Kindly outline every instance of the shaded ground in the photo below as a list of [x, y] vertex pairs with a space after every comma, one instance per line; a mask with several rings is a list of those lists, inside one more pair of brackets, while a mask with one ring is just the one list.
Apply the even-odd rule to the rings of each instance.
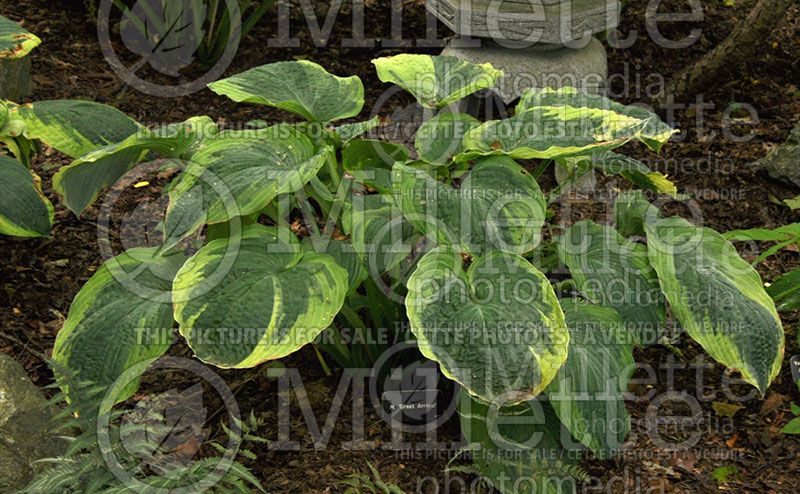
[[[681, 190], [694, 197], [706, 224], [721, 231], [758, 226], [772, 227], [800, 220], [797, 214], [779, 203], [800, 193], [747, 166], [785, 138], [800, 113], [800, 11], [796, 5], [751, 63], [736, 70], [737, 75], [719, 87], [708, 88], [703, 101], [714, 106], [704, 110], [705, 129], [696, 129], [699, 107], [677, 110], [671, 123], [684, 132], [654, 160], [635, 147], [629, 150], [672, 178]], [[764, 401], [752, 400], [731, 419], [716, 415], [711, 403], [730, 401], [721, 392], [722, 368], [713, 365], [699, 390], [693, 369], [675, 370], [672, 388], [696, 396], [702, 392], [712, 397], [700, 403], [703, 415], [698, 446], [674, 454], [655, 444], [641, 421], [651, 400], [628, 404], [634, 421], [633, 433], [620, 459], [586, 462], [586, 469], [607, 483], [611, 493], [654, 485], [670, 492], [710, 492], [719, 490], [757, 492], [800, 492], [800, 445], [797, 439], [777, 433], [789, 418], [789, 401], [800, 402], [786, 365]], [[95, 206], [79, 220], [69, 213], [49, 187], [53, 170], [62, 164], [61, 157], [53, 154], [37, 160], [47, 194], [56, 206], [56, 222], [52, 237], [40, 240], [19, 240], [0, 236], [0, 285], [0, 349], [21, 361], [39, 386], [49, 384], [52, 375], [40, 358], [49, 354], [75, 293], [101, 263]], [[98, 47], [96, 31], [79, 0], [2, 1], [0, 10], [45, 40], [33, 53], [34, 99], [89, 98], [116, 106], [143, 123], [172, 122], [203, 113], [223, 122], [239, 122], [258, 118], [271, 121], [290, 117], [279, 111], [248, 105], [236, 105], [205, 90], [187, 97], [166, 99], [144, 95], [129, 88], [110, 71]], [[340, 444], [350, 438], [347, 404], [326, 451], [291, 453], [260, 452], [258, 462], [250, 464], [270, 492], [338, 492], [337, 483], [372, 461], [386, 480], [414, 492], [418, 476], [440, 476], [447, 459], [403, 458], [390, 451], [343, 451]], [[649, 38], [644, 21], [645, 2], [636, 2], [626, 9], [620, 30], [623, 36], [635, 29], [640, 37], [629, 49], [609, 49], [611, 73], [629, 74], [629, 83], [635, 85], [638, 76], [645, 84], [650, 73], [667, 77], [712, 48], [745, 16], [750, 2], [739, 1], [733, 9], [716, 2], [703, 2], [706, 17], [703, 23], [666, 25], [663, 34], [674, 39], [700, 27], [702, 39], [691, 48], [677, 51], [661, 48]], [[370, 59], [403, 51], [399, 48], [341, 49], [341, 39], [351, 36], [349, 21], [336, 24], [328, 47], [314, 48], [304, 22], [295, 8], [292, 34], [301, 40], [299, 49], [264, 49], [264, 40], [276, 36], [278, 24], [267, 18], [244, 43], [226, 75], [271, 61], [295, 58], [314, 60], [338, 75], [359, 74], [366, 86], [367, 109], [371, 108], [386, 88], [376, 80]], [[252, 409], [272, 420], [277, 410], [273, 383], [261, 369], [222, 373], [245, 411]], [[330, 378], [320, 369], [313, 351], [306, 348], [286, 363], [300, 368], [319, 422], [323, 422], [338, 382], [338, 370]], [[657, 382], [633, 386], [637, 395], [668, 391], [667, 360], [686, 366], [702, 353], [684, 340], [680, 356], [660, 347], [639, 352], [636, 359], [658, 370]], [[368, 2], [366, 32], [378, 37], [389, 31], [389, 2]], [[732, 112], [735, 132], [753, 136], [737, 144], [719, 136], [730, 104], [749, 104], [759, 112], [756, 121], [740, 110]], [[799, 264], [797, 252], [783, 252], [758, 267], [766, 281]], [[425, 31], [424, 8], [412, 2], [405, 9], [403, 32], [414, 38]], [[388, 441], [388, 427], [372, 412], [365, 423], [368, 439]], [[163, 178], [117, 205], [121, 209], [138, 207], [139, 202], [158, 194]], [[798, 353], [796, 314], [785, 316], [787, 356]], [[622, 79], [612, 80], [612, 90], [627, 102], [648, 102], [647, 96], [625, 91]], [[712, 475], [715, 467], [733, 465], [740, 473], [720, 486]], [[572, 219], [599, 214], [595, 206], [575, 206]], [[141, 393], [167, 388], [171, 383], [146, 381]], [[680, 405], [664, 404], [664, 414], [686, 415]], [[382, 115], [410, 100], [400, 96], [386, 105]], [[457, 439], [457, 425], [451, 422], [443, 431], [445, 438]], [[171, 354], [190, 356], [187, 348], [177, 344]], [[293, 408], [292, 421], [302, 431], [300, 413]], [[315, 2], [319, 16], [324, 18], [325, 2]], [[436, 49], [412, 47], [408, 51], [433, 53]], [[671, 0], [662, 3], [667, 7], [685, 3]], [[686, 214], [685, 207], [676, 205], [672, 209]], [[732, 387], [744, 394], [747, 388]]]

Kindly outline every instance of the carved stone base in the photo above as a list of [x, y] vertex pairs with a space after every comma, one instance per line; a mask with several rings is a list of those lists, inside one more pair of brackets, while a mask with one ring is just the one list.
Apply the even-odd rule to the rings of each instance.
[[482, 47], [466, 48], [458, 47], [455, 39], [443, 50], [442, 55], [455, 56], [473, 63], [490, 63], [496, 68], [501, 70], [506, 74], [500, 80], [495, 90], [507, 104], [520, 97], [525, 90], [532, 88], [572, 86], [594, 94], [604, 91], [608, 68], [605, 49], [601, 42], [593, 38], [587, 46], [581, 49], [547, 46], [548, 50], [538, 46], [522, 49], [513, 49], [500, 46], [490, 40], [481, 39]]
[[615, 28], [618, 24], [620, 16], [620, 2], [616, 0], [426, 0], [426, 7], [452, 30], [465, 37], [476, 37], [506, 40], [527, 41], [528, 45], [536, 43], [565, 44], [570, 41], [584, 39], [595, 33]]
[[14, 101], [20, 101], [27, 96], [31, 94], [31, 59], [28, 57], [24, 57], [16, 60], [0, 60], [0, 99], [4, 99]]

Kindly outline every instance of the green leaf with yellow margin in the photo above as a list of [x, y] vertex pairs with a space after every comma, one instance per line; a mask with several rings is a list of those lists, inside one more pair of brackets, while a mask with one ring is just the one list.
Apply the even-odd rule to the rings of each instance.
[[304, 251], [289, 229], [253, 224], [244, 229], [236, 249], [230, 250], [231, 239], [218, 239], [207, 244], [188, 260], [175, 279], [173, 291], [182, 295], [174, 300], [175, 316], [181, 332], [199, 359], [219, 367], [230, 368], [252, 367], [262, 362], [285, 357], [311, 342], [330, 325], [343, 304], [348, 288], [348, 274], [331, 256]]
[[412, 94], [424, 108], [439, 108], [455, 102], [477, 91], [494, 87], [498, 79], [503, 75], [502, 71], [497, 70], [489, 64], [475, 64], [450, 56], [434, 56], [419, 54], [402, 54], [389, 57], [385, 57], [372, 60], [376, 68], [378, 78], [383, 82], [395, 84]]
[[436, 248], [423, 257], [409, 280], [406, 307], [411, 329], [416, 336], [421, 353], [438, 363], [446, 376], [462, 385], [468, 393], [483, 401], [499, 399], [511, 402], [527, 400], [539, 394], [552, 380], [568, 355], [569, 333], [558, 301], [547, 277], [521, 256], [495, 250], [475, 259], [465, 271], [462, 266], [463, 258], [459, 253]]
[[14, 60], [22, 58], [27, 55], [30, 51], [41, 43], [41, 39], [23, 28], [18, 24], [5, 17], [0, 16], [0, 60]]
[[753, 385], [763, 394], [779, 372], [784, 351], [784, 331], [773, 301], [765, 291], [762, 280], [753, 267], [739, 256], [734, 246], [718, 233], [710, 229], [696, 226], [681, 218], [671, 217], [645, 225], [649, 259], [658, 275], [661, 288], [670, 304], [673, 314], [690, 336], [702, 346], [710, 356], [729, 368], [739, 371], [745, 381]]

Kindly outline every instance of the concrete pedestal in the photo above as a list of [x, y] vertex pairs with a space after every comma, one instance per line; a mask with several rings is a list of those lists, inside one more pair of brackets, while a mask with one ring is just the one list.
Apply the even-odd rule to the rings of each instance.
[[494, 89], [507, 104], [520, 97], [523, 92], [529, 88], [558, 87], [572, 86], [594, 94], [604, 90], [608, 71], [606, 51], [601, 42], [592, 38], [588, 45], [580, 49], [574, 49], [562, 46], [546, 45], [536, 45], [526, 48], [510, 48], [504, 47], [489, 39], [482, 39], [480, 47], [467, 48], [458, 46], [458, 41], [451, 42], [443, 51], [443, 55], [455, 56], [473, 63], [489, 63], [506, 73]]
[[566, 44], [572, 40], [586, 39], [594, 33], [603, 31], [618, 24], [620, 15], [620, 0], [427, 0], [426, 5], [442, 22], [455, 32], [463, 36], [522, 41], [529, 43]]
[[443, 50], [443, 55], [451, 55], [475, 63], [489, 63], [506, 73], [495, 91], [506, 104], [516, 99], [529, 88], [576, 86], [585, 92], [598, 93], [604, 91], [607, 77], [607, 59], [604, 47], [593, 35], [616, 27], [620, 20], [620, 0], [426, 0], [426, 6], [435, 16], [459, 35]]

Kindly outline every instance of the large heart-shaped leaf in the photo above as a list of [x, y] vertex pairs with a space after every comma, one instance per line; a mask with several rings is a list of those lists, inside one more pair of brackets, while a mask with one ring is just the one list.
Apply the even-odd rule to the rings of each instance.
[[655, 151], [659, 151], [676, 131], [663, 122], [657, 115], [639, 106], [632, 105], [628, 106], [617, 103], [601, 95], [585, 93], [579, 89], [568, 86], [557, 88], [530, 89], [523, 94], [516, 108], [516, 113], [518, 114], [537, 107], [569, 107], [573, 108], [606, 110], [617, 115], [619, 119], [628, 118], [642, 122], [642, 126], [636, 133], [634, 137], [642, 142]]
[[317, 149], [312, 142], [298, 131], [289, 127], [282, 127], [270, 133], [260, 133], [258, 138], [246, 138], [228, 137], [208, 140], [191, 158], [179, 181], [169, 192], [170, 201], [165, 218], [165, 245], [170, 247], [205, 224], [226, 222], [235, 217], [249, 215], [260, 211], [279, 194], [299, 190], [316, 174], [328, 158], [330, 150], [326, 148]]
[[480, 159], [456, 189], [439, 182], [424, 171], [401, 164], [395, 164], [393, 172], [394, 196], [404, 215], [420, 232], [441, 244], [455, 246], [466, 252], [479, 253], [494, 249], [500, 249], [522, 254], [533, 250], [539, 243], [545, 216], [545, 199], [535, 179], [510, 158], [500, 156]]
[[285, 61], [260, 66], [208, 85], [211, 90], [218, 94], [226, 96], [237, 102], [257, 103], [276, 107], [301, 115], [308, 121], [324, 123], [355, 116], [360, 113], [364, 103], [364, 90], [362, 82], [357, 76], [339, 77], [329, 73], [321, 66], [309, 61]]
[[[104, 263], [82, 288], [71, 305], [67, 320], [57, 336], [53, 353], [56, 374], [65, 379], [61, 386], [79, 385], [85, 382], [108, 387], [129, 368], [144, 361], [152, 361], [165, 353], [172, 341], [173, 316], [171, 289], [174, 276], [186, 258], [181, 254], [165, 257], [157, 256], [155, 248], [139, 248], [130, 250]], [[115, 402], [121, 401], [132, 395], [138, 387], [138, 376], [121, 387]]]
[[84, 154], [67, 166], [61, 168], [53, 178], [53, 187], [63, 197], [65, 205], [78, 215], [95, 200], [101, 191], [117, 182], [125, 173], [151, 153], [160, 157], [177, 158], [183, 156], [205, 136], [217, 132], [216, 125], [207, 117], [193, 117], [185, 122], [170, 125], [154, 130], [143, 129], [119, 142], [96, 148]]
[[462, 267], [463, 259], [460, 254], [436, 248], [423, 257], [408, 282], [406, 305], [409, 321], [423, 355], [439, 363], [444, 374], [461, 384], [470, 394], [486, 401], [498, 399], [521, 401], [537, 395], [549, 384], [567, 357], [569, 335], [563, 314], [548, 279], [523, 257], [495, 250], [475, 259], [465, 272]]
[[784, 350], [784, 335], [781, 323], [773, 302], [764, 289], [762, 280], [753, 267], [739, 256], [733, 245], [712, 229], [695, 226], [682, 218], [672, 217], [645, 225], [648, 243], [648, 254], [673, 313], [684, 329], [715, 359], [724, 365], [740, 372], [744, 380], [754, 385], [763, 394], [779, 372]]
[[45, 100], [18, 107], [19, 114], [26, 126], [25, 134], [27, 138], [39, 140], [72, 158], [76, 158], [98, 147], [119, 142], [140, 130], [141, 126], [122, 112], [110, 106], [89, 101], [71, 100]]
[[0, 59], [7, 59], [12, 60], [21, 58], [28, 54], [30, 51], [41, 43], [41, 39], [23, 28], [18, 24], [5, 17], [0, 16]]
[[416, 54], [402, 54], [389, 57], [379, 58], [373, 60], [379, 78], [382, 82], [393, 83], [412, 94], [424, 108], [439, 108], [459, 100], [477, 91], [494, 87], [498, 79], [503, 75], [502, 71], [497, 70], [489, 64], [474, 64], [452, 56], [435, 56]]
[[467, 160], [481, 155], [506, 154], [518, 159], [553, 159], [586, 154], [617, 148], [634, 139], [651, 142], [652, 137], [643, 133], [651, 123], [647, 120], [607, 109], [564, 106], [536, 106], [523, 111], [508, 119], [489, 121], [470, 131], [464, 137], [463, 144], [465, 151], [458, 159]]
[[[289, 229], [251, 225], [244, 230], [237, 250], [230, 251], [229, 239], [214, 240], [203, 247], [186, 263], [175, 279], [174, 290], [183, 295], [175, 300], [175, 316], [180, 325], [180, 331], [199, 359], [220, 367], [252, 367], [264, 361], [282, 358], [314, 340], [331, 323], [343, 304], [348, 288], [348, 273], [328, 255], [304, 252]], [[217, 272], [226, 263], [230, 264], [222, 277]]]
[[5, 156], [0, 156], [0, 183], [4, 189], [0, 196], [0, 234], [28, 237], [46, 236], [50, 233], [54, 212], [52, 204], [42, 193], [39, 178], [18, 161]]
[[657, 277], [649, 262], [647, 249], [644, 245], [624, 239], [612, 227], [600, 225], [590, 221], [583, 221], [575, 224], [566, 231], [559, 241], [559, 255], [568, 268], [581, 293], [592, 302], [612, 307], [618, 311], [639, 345], [654, 344], [663, 330], [665, 322], [665, 302], [661, 293]]
[[574, 436], [601, 458], [607, 458], [622, 445], [630, 430], [630, 420], [624, 402], [624, 394], [627, 390], [628, 381], [635, 368], [630, 337], [623, 321], [614, 309], [570, 300], [561, 300], [570, 334], [569, 356], [546, 391], [555, 412]]
[[470, 130], [480, 125], [478, 120], [468, 114], [443, 112], [423, 123], [418, 130], [415, 137], [415, 145], [420, 159], [427, 162], [440, 165], [445, 164], [454, 156], [460, 153], [463, 149], [463, 136]]

